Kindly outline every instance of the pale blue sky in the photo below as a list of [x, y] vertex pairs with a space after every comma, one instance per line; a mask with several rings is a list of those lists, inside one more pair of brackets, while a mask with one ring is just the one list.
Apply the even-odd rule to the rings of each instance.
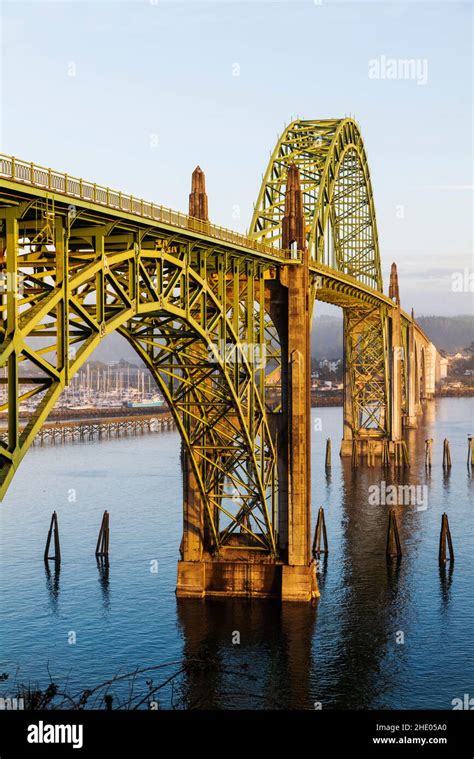
[[[454, 314], [472, 311], [473, 294], [452, 292], [452, 273], [472, 268], [473, 10], [471, 2], [336, 2], [332, 0], [293, 2], [115, 2], [27, 2], [3, 0], [0, 5], [2, 27], [1, 151], [186, 211], [192, 169], [198, 162], [206, 173], [211, 219], [217, 223], [243, 231], [247, 227], [269, 153], [284, 125], [294, 118], [332, 118], [352, 114], [360, 124], [368, 154], [375, 195], [385, 286], [392, 259], [398, 262], [402, 305], [425, 314]], [[427, 82], [369, 78], [369, 61], [381, 57], [427, 61]]]

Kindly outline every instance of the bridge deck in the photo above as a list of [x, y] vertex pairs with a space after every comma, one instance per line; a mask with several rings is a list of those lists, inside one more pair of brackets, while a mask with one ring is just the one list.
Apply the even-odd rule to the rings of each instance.
[[[101, 213], [108, 212], [125, 219], [139, 220], [165, 229], [212, 242], [218, 241], [226, 247], [230, 246], [247, 254], [273, 262], [277, 265], [298, 263], [299, 259], [290, 256], [290, 252], [252, 239], [248, 236], [190, 216], [178, 211], [79, 178], [0, 153], [0, 185], [18, 195], [24, 193], [64, 202], [79, 201], [82, 207]], [[316, 289], [316, 299], [333, 303], [337, 300], [341, 306], [364, 302], [394, 307], [393, 301], [385, 294], [340, 271], [310, 260], [310, 271], [323, 279], [324, 286]], [[402, 310], [402, 319], [409, 321], [411, 317]], [[429, 340], [417, 324], [417, 329], [424, 339]]]
[[59, 195], [71, 200], [79, 200], [88, 207], [97, 206], [124, 216], [130, 215], [148, 221], [157, 222], [183, 231], [197, 233], [203, 236], [213, 238], [226, 243], [279, 260], [287, 258], [289, 252], [252, 239], [247, 236], [228, 229], [187, 215], [181, 212], [133, 196], [50, 169], [20, 160], [12, 156], [0, 154], [0, 177], [10, 181], [12, 185], [16, 184], [34, 189], [35, 193], [44, 197]]

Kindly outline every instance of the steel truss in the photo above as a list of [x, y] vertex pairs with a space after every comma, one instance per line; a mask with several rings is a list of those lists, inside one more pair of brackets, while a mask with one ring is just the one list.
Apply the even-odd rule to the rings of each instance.
[[[282, 347], [288, 325], [271, 321], [267, 300], [270, 280], [284, 288], [288, 267], [301, 265], [301, 251], [281, 250], [282, 225], [288, 168], [293, 163], [299, 168], [306, 223], [311, 306], [316, 298], [342, 306], [345, 314], [345, 355], [354, 436], [390, 437], [390, 313], [396, 307], [383, 293], [373, 196], [365, 151], [357, 124], [350, 119], [321, 121], [295, 121], [287, 127], [273, 152], [262, 183], [249, 233], [247, 237], [106, 188], [0, 155], [0, 272], [2, 276], [0, 335], [0, 380], [7, 393], [1, 409], [8, 411], [8, 427], [0, 441], [0, 498], [4, 494], [17, 468], [64, 389], [106, 335], [117, 330], [130, 342], [152, 373], [170, 407], [180, 431], [205, 514], [206, 549], [214, 554], [236, 546], [235, 535], [239, 533], [239, 545], [275, 558], [279, 551], [278, 425], [286, 410], [282, 408]], [[20, 414], [20, 403], [34, 396], [39, 400], [35, 413], [26, 420]], [[406, 354], [401, 353], [402, 403], [406, 407], [407, 387]], [[407, 349], [407, 315], [402, 316], [401, 347]]]
[[[64, 204], [53, 205], [46, 199], [24, 203], [3, 211], [3, 234], [7, 271], [22, 288], [5, 288], [3, 295], [4, 321], [1, 364], [8, 363], [8, 433], [0, 450], [2, 492], [68, 382], [90, 356], [104, 336], [117, 330], [128, 340], [152, 372], [175, 417], [193, 467], [206, 511], [212, 550], [218, 552], [237, 530], [248, 536], [249, 547], [276, 554], [274, 523], [277, 515], [277, 486], [274, 448], [265, 413], [265, 375], [271, 365], [270, 323], [264, 307], [264, 278], [269, 264], [236, 256], [212, 246], [166, 238], [147, 226], [101, 220], [86, 212], [70, 213]], [[36, 394], [40, 401], [31, 419], [22, 427], [20, 403]], [[267, 340], [270, 360], [266, 363]]]
[[328, 268], [334, 276], [336, 272], [376, 291], [383, 292], [376, 220], [369, 169], [360, 131], [356, 123], [350, 119], [339, 120], [309, 121], [298, 120], [289, 125], [278, 142], [267, 166], [254, 212], [249, 234], [254, 241], [278, 244], [282, 236], [286, 178], [289, 166], [295, 164], [299, 170], [305, 210], [307, 245], [312, 266], [312, 297], [342, 306], [348, 318], [344, 319], [347, 369], [353, 396], [352, 410], [354, 436], [375, 435], [390, 435], [387, 308], [378, 304], [361, 307], [360, 293], [350, 296], [338, 282], [336, 287], [328, 285], [327, 276], [321, 276], [321, 267]]

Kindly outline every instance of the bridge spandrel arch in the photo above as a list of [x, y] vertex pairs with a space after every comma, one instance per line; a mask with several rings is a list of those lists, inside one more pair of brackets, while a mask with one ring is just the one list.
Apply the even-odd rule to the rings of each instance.
[[220, 324], [216, 322], [212, 331], [204, 331], [196, 318], [161, 318], [155, 314], [145, 318], [139, 315], [120, 329], [154, 376], [174, 416], [185, 446], [185, 503], [184, 560], [200, 560], [204, 554], [217, 555], [228, 546], [244, 545], [274, 556], [277, 539], [275, 525], [277, 483], [275, 476], [275, 452], [263, 405], [260, 401], [259, 378], [250, 365], [247, 348], [231, 327], [225, 312], [221, 311]]
[[[251, 260], [242, 265], [240, 257], [211, 246], [176, 240], [157, 234], [157, 230], [96, 217], [78, 208], [72, 217], [67, 207], [39, 201], [18, 208], [7, 223], [6, 247], [22, 283], [22, 292], [4, 296], [1, 362], [8, 372], [8, 428], [3, 432], [0, 454], [0, 486], [3, 494], [22, 459], [64, 389], [106, 335], [116, 330], [126, 337], [153, 374], [170, 407], [184, 441], [195, 491], [192, 497], [200, 502], [202, 529], [200, 551], [218, 553], [235, 540], [235, 534], [242, 535], [250, 549], [276, 555], [277, 482], [274, 447], [265, 412], [263, 371], [257, 365], [263, 354], [266, 328], [264, 308], [254, 304], [264, 297], [263, 280], [266, 266]], [[20, 404], [35, 394], [39, 404], [26, 422], [20, 417]]]

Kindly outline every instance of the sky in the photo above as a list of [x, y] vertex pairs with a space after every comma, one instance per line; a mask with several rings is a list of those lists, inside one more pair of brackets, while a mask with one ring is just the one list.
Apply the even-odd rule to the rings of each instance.
[[[469, 2], [373, 2], [322, 0], [267, 2], [237, 1], [203, 2], [154, 0], [37, 1], [0, 0], [0, 151], [186, 212], [192, 172], [197, 163], [205, 170], [211, 221], [243, 232], [248, 228], [261, 179], [271, 152], [285, 125], [295, 118], [319, 119], [354, 116], [361, 127], [373, 184], [385, 289], [392, 260], [397, 262], [402, 306], [419, 314], [455, 315], [473, 313], [473, 4]], [[330, 313], [332, 307], [317, 303], [318, 313]], [[413, 61], [407, 77], [402, 61]]]

